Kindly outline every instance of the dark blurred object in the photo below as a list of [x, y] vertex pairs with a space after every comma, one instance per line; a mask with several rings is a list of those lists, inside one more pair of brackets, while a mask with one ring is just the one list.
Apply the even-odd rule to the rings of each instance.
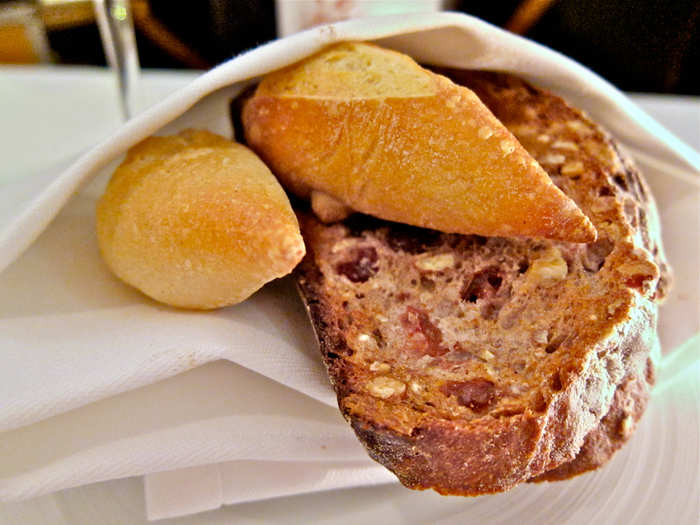
[[255, 47], [276, 37], [275, 12], [275, 0], [210, 0], [195, 2], [176, 2], [172, 0], [150, 0], [151, 9], [155, 17], [161, 21], [176, 35], [206, 60], [213, 64], [219, 63], [243, 51]]
[[[206, 69], [239, 53], [276, 38], [274, 0], [210, 0], [194, 2], [178, 2], [171, 0], [131, 0], [132, 10], [141, 67]], [[98, 31], [91, 16], [49, 31], [49, 40], [61, 63], [90, 63], [105, 64]], [[54, 12], [71, 8], [66, 4], [59, 6], [50, 6]], [[84, 2], [90, 7], [91, 2]]]
[[522, 0], [504, 26], [509, 31], [522, 35], [527, 33], [542, 17], [549, 9], [555, 0]]
[[98, 28], [92, 19], [90, 23], [56, 29], [52, 30], [48, 30], [48, 38], [50, 46], [60, 63], [69, 64], [81, 64], [106, 65], [106, 60], [102, 45]]
[[[700, 94], [700, 2], [696, 0], [559, 0], [552, 3], [523, 35], [565, 54], [589, 67], [623, 90], [636, 91]], [[531, 3], [527, 0], [487, 3], [462, 0], [458, 9], [501, 26], [506, 25], [520, 5]]]
[[[448, 0], [453, 9], [474, 15], [502, 27], [506, 27], [563, 53], [584, 64], [625, 91], [700, 94], [700, 0], [503, 0], [496, 2], [477, 2], [473, 0]], [[176, 68], [207, 68], [276, 37], [275, 0], [205, 0], [197, 2], [179, 2], [171, 0], [131, 0], [141, 67]], [[90, 1], [38, 1], [50, 46], [57, 61], [63, 63], [105, 64], [104, 56]], [[0, 10], [8, 3], [0, 0]]]
[[[42, 2], [41, 12], [48, 34], [50, 45], [59, 63], [105, 65], [106, 62], [98, 27], [95, 23], [95, 14], [92, 0], [72, 0], [68, 1], [54, 0]], [[203, 59], [186, 44], [177, 38], [166, 26], [153, 16], [148, 0], [132, 0], [131, 4], [136, 32], [136, 39], [141, 65], [145, 67], [172, 68], [195, 68], [204, 69], [211, 67], [210, 63]]]
[[132, 0], [131, 3], [133, 14], [134, 22], [139, 34], [141, 34], [168, 54], [173, 59], [191, 68], [200, 69], [206, 69], [211, 67], [211, 63], [186, 44], [152, 13], [151, 2], [145, 0]]
[[503, 27], [512, 16], [523, 0], [502, 0], [498, 2], [481, 2], [466, 0], [458, 0], [455, 9], [477, 17], [487, 21], [495, 25]]

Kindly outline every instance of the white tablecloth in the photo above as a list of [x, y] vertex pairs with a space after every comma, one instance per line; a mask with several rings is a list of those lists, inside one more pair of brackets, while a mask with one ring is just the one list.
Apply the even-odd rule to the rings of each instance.
[[[76, 68], [0, 67], [0, 145], [3, 159], [0, 171], [0, 183], [7, 178], [18, 178], [50, 166], [65, 165], [84, 149], [114, 129], [119, 123], [113, 79], [110, 72]], [[434, 495], [409, 493], [398, 487], [382, 487], [371, 489], [357, 489], [329, 494], [318, 494], [267, 503], [251, 503], [202, 515], [179, 519], [177, 523], [225, 523], [234, 516], [242, 522], [255, 521], [257, 516], [268, 516], [275, 521], [292, 521], [303, 516], [339, 519], [343, 512], [355, 522], [365, 516], [384, 515], [414, 521], [438, 515], [455, 517], [470, 507], [468, 501], [452, 499], [445, 500]], [[140, 477], [73, 489], [23, 502], [0, 505], [0, 523], [93, 523], [100, 517], [118, 523], [145, 523], [142, 484]], [[641, 106], [696, 149], [700, 149], [700, 99], [684, 97], [664, 97], [644, 95], [633, 97]], [[194, 73], [145, 73], [143, 82], [146, 98], [155, 101], [192, 79]], [[287, 514], [284, 509], [294, 509], [294, 513]], [[682, 295], [682, 287], [673, 291]]]

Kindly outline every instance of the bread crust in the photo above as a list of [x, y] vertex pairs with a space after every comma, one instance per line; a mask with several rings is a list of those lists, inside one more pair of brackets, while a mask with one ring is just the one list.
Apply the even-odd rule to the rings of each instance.
[[[323, 192], [351, 209], [389, 220], [455, 233], [500, 236], [525, 236], [588, 242], [595, 240], [595, 228], [573, 201], [553, 185], [546, 173], [471, 90], [422, 68], [406, 56], [370, 45], [349, 43], [332, 47], [296, 66], [267, 76], [243, 108], [243, 122], [248, 142], [292, 193], [307, 199], [313, 190]], [[363, 59], [361, 72], [339, 68], [340, 61]], [[336, 93], [338, 78], [346, 78], [349, 92]], [[393, 65], [408, 78], [397, 80], [388, 74]]]
[[630, 370], [616, 390], [610, 409], [598, 426], [587, 435], [581, 448], [574, 459], [528, 480], [532, 482], [553, 481], [562, 481], [598, 468], [608, 462], [611, 458], [627, 441], [633, 433], [646, 408], [654, 381], [654, 366], [651, 359], [647, 359], [647, 363], [644, 371]]
[[235, 304], [245, 299], [270, 280], [289, 274], [304, 255], [304, 246], [294, 213], [284, 191], [267, 167], [249, 148], [208, 131], [189, 129], [172, 136], [148, 138], [132, 148], [114, 173], [104, 194], [98, 202], [96, 222], [99, 246], [103, 259], [117, 277], [158, 301], [183, 308], [208, 309]]
[[[574, 343], [564, 342], [549, 370], [556, 375], [557, 388], [542, 386], [543, 398], [512, 414], [503, 411], [483, 414], [461, 409], [448, 418], [429, 408], [422, 412], [408, 406], [407, 392], [397, 387], [395, 395], [376, 400], [363, 385], [374, 374], [360, 363], [352, 331], [338, 322], [346, 316], [330, 267], [331, 246], [358, 243], [349, 232], [350, 225], [324, 226], [308, 214], [300, 213], [300, 222], [307, 245], [307, 256], [297, 270], [299, 287], [318, 335], [320, 348], [343, 413], [373, 458], [391, 469], [407, 487], [419, 489], [431, 488], [443, 494], [475, 495], [503, 491], [529, 479], [562, 479], [601, 465], [626, 441], [645, 407], [652, 372], [648, 360], [650, 349], [658, 344], [655, 331], [658, 299], [664, 296], [670, 274], [663, 256], [654, 203], [643, 181], [605, 133], [557, 97], [534, 88], [510, 76], [457, 72], [479, 95], [548, 170], [551, 177], [591, 215], [610, 246], [603, 257], [604, 265], [584, 272], [606, 289], [604, 301], [572, 305], [578, 316], [589, 315], [595, 322], [572, 321], [578, 329]], [[536, 149], [539, 136], [556, 131], [566, 147], [576, 146], [576, 154], [565, 160], [581, 170], [562, 169], [567, 163], [545, 161], [552, 148]], [[564, 124], [583, 137], [568, 144]], [[361, 297], [369, 289], [360, 284], [347, 287]], [[463, 242], [456, 236], [441, 240], [441, 247]], [[376, 247], [386, 242], [386, 236], [372, 234]], [[489, 240], [506, 251], [513, 249], [505, 241]], [[567, 257], [569, 247], [563, 242], [557, 249]], [[379, 228], [396, 228], [387, 222]], [[625, 419], [625, 433], [618, 429]], [[593, 254], [603, 245], [590, 247]]]

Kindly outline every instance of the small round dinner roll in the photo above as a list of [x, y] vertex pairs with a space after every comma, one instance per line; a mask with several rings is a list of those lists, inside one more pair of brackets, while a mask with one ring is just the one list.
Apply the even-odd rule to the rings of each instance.
[[207, 131], [187, 130], [173, 136], [148, 138], [131, 149], [114, 174], [97, 207], [97, 232], [100, 250], [108, 266], [119, 278], [160, 302], [183, 308], [208, 309], [235, 304], [244, 300], [269, 281], [288, 274], [304, 256], [305, 249], [296, 217], [285, 193], [266, 165], [248, 148]]

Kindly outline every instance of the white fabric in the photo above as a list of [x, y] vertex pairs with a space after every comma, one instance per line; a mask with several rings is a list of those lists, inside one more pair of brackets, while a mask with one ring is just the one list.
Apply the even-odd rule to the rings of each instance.
[[378, 464], [369, 464], [365, 461], [315, 462], [287, 461], [276, 462], [246, 461], [235, 461], [151, 474], [145, 477], [146, 512], [150, 520], [180, 516], [217, 508], [222, 505], [256, 501], [277, 497], [360, 486], [370, 486], [395, 481], [395, 476]]
[[[46, 174], [4, 186], [2, 199], [7, 206], [0, 215], [0, 269], [9, 266], [0, 276], [0, 441], [0, 500], [16, 499], [101, 480], [181, 469], [190, 470], [147, 477], [148, 506], [151, 517], [179, 515], [231, 502], [389, 480], [388, 474], [371, 463], [337, 412], [304, 311], [289, 280], [273, 283], [241, 305], [209, 313], [182, 312], [158, 305], [118, 282], [106, 271], [97, 254], [94, 231], [94, 203], [105, 182], [105, 173], [71, 199], [72, 194], [133, 144], [154, 132], [168, 133], [191, 125], [230, 135], [228, 102], [246, 80], [301, 58], [335, 39], [374, 39], [434, 64], [513, 71], [551, 88], [583, 108], [614, 133], [635, 156], [653, 186], [660, 205], [667, 249], [682, 292], [672, 294], [661, 321], [660, 332], [667, 350], [698, 332], [699, 192], [700, 158], [602, 79], [560, 55], [465, 15], [441, 14], [344, 22], [278, 40], [223, 64], [122, 127], [46, 185]], [[237, 470], [259, 474], [246, 485], [236, 475]], [[60, 215], [20, 259], [10, 264], [34, 241], [62, 208]], [[292, 477], [283, 462], [295, 462], [303, 475]], [[223, 462], [224, 466], [201, 467]]]

